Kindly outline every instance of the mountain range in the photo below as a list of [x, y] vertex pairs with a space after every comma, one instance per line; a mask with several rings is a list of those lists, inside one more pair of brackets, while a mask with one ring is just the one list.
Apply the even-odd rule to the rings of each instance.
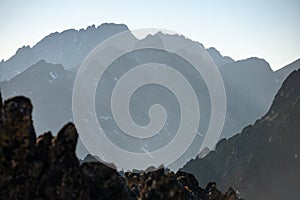
[[[128, 30], [128, 26], [121, 24], [103, 24], [97, 27], [92, 26], [79, 30], [67, 30], [60, 33], [53, 33], [47, 36], [31, 48], [27, 46], [19, 49], [16, 54], [6, 61], [0, 62], [0, 87], [5, 98], [17, 95], [24, 95], [31, 98], [35, 108], [33, 112], [33, 118], [38, 134], [50, 130], [56, 133], [65, 122], [72, 121], [72, 89], [77, 70], [86, 55], [100, 42], [113, 35]], [[227, 138], [234, 135], [263, 115], [270, 108], [272, 100], [281, 84], [288, 74], [300, 65], [298, 60], [274, 73], [265, 60], [257, 58], [249, 58], [244, 60], [236, 61], [229, 57], [223, 56], [216, 48], [208, 48], [207, 51], [218, 67], [224, 82], [227, 98], [227, 114], [219, 113], [225, 116], [225, 123], [221, 138]], [[140, 40], [130, 33], [125, 41], [130, 45], [141, 46], [145, 44], [154, 43], [163, 47], [163, 41], [171, 41], [173, 49], [178, 51], [183, 49], [198, 56], [198, 49], [204, 45], [178, 35], [168, 35], [160, 32]], [[171, 95], [165, 92], [156, 100], [157, 96], [144, 92], [136, 100], [146, 99], [134, 107], [134, 113], [139, 116], [142, 124], [147, 122], [147, 116], [145, 116], [146, 105], [156, 102], [169, 106], [169, 116], [173, 116], [174, 122], [165, 127], [166, 132], [175, 132], [174, 128], [178, 120], [177, 116], [178, 106], [175, 101], [170, 101]], [[211, 116], [209, 94], [202, 78], [198, 76], [194, 83], [198, 97], [202, 99], [201, 112], [203, 123], [207, 123]], [[197, 135], [192, 146], [172, 168], [176, 170], [189, 160], [197, 155], [199, 151], [199, 144], [203, 139], [203, 135]], [[97, 102], [96, 108], [100, 123], [105, 123], [105, 119], [109, 118], [106, 111], [107, 105], [101, 103], [100, 99], [110, 95], [103, 93], [103, 90], [98, 90], [96, 98]], [[107, 126], [107, 130], [116, 144], [121, 140], [125, 148], [130, 148], [130, 143], [126, 143], [126, 139], [112, 126]], [[141, 64], [150, 59], [142, 55], [136, 55], [139, 59], [129, 54], [124, 60], [128, 64]], [[167, 142], [170, 138], [168, 136], [148, 144], [150, 150], [155, 149]], [[80, 141], [77, 147], [77, 155], [82, 158], [88, 153]], [[167, 55], [159, 54], [154, 58], [170, 65], [176, 65], [176, 61], [168, 63]], [[182, 65], [179, 69], [189, 77], [188, 66]], [[204, 125], [198, 130], [205, 132], [208, 125]], [[137, 149], [129, 149], [133, 151], [140, 151], [142, 143]], [[110, 88], [113, 84], [113, 80], [108, 80]], [[116, 66], [117, 70], [122, 66]]]
[[[103, 40], [123, 31], [128, 31], [128, 26], [121, 24], [103, 24], [97, 27], [93, 26], [79, 30], [72, 29], [48, 35], [33, 47], [22, 47], [9, 60], [0, 62], [0, 86], [3, 97], [8, 100], [3, 103], [0, 94], [0, 194], [1, 198], [51, 198], [69, 198], [92, 199], [97, 197], [105, 199], [115, 198], [120, 199], [175, 199], [226, 199], [235, 200], [240, 196], [249, 199], [300, 199], [298, 191], [300, 183], [300, 137], [299, 133], [300, 105], [300, 59], [296, 60], [283, 68], [274, 72], [265, 60], [254, 57], [236, 61], [228, 56], [224, 56], [216, 49], [212, 47], [206, 50], [217, 66], [223, 79], [227, 98], [227, 113], [218, 113], [225, 116], [225, 124], [219, 141], [213, 149], [204, 148], [199, 154], [200, 145], [205, 135], [198, 134], [191, 146], [180, 159], [168, 167], [179, 172], [175, 173], [164, 169], [151, 173], [118, 172], [96, 161], [96, 156], [89, 155], [84, 159], [88, 152], [79, 139], [76, 147], [78, 135], [74, 125], [70, 123], [59, 129], [68, 122], [73, 121], [72, 110], [72, 90], [77, 71], [86, 55]], [[96, 110], [99, 121], [108, 135], [111, 141], [131, 151], [150, 151], [160, 147], [168, 142], [175, 132], [179, 119], [178, 103], [174, 100], [171, 92], [158, 88], [146, 87], [132, 98], [136, 106], [132, 107], [133, 119], [140, 124], [146, 124], [148, 119], [146, 113], [150, 104], [159, 103], [166, 108], [168, 116], [167, 122], [162, 131], [162, 137], [149, 142], [145, 150], [143, 141], [133, 147], [121, 131], [112, 123], [111, 114], [105, 101], [110, 96], [109, 89], [113, 87], [118, 70], [123, 70], [128, 66], [146, 63], [151, 59], [172, 66], [186, 77], [194, 87], [197, 96], [201, 101], [201, 126], [198, 131], [205, 132], [211, 115], [211, 100], [203, 78], [191, 72], [188, 64], [182, 62], [177, 58], [170, 59], [170, 54], [147, 49], [139, 52], [123, 56], [106, 75], [105, 80], [107, 84], [102, 88], [98, 85], [96, 95]], [[179, 35], [170, 35], [159, 32], [140, 39], [129, 33], [126, 37], [126, 44], [140, 47], [151, 44], [155, 47], [164, 47], [165, 41], [169, 41], [174, 52], [185, 51], [194, 56], [201, 56], [198, 49], [205, 48], [202, 44]], [[222, 192], [228, 189], [224, 195], [217, 189], [215, 181]], [[113, 47], [111, 51], [123, 51]], [[55, 137], [49, 131], [58, 133]], [[28, 96], [31, 100], [27, 98], [18, 95]], [[209, 183], [204, 190], [205, 183]]]

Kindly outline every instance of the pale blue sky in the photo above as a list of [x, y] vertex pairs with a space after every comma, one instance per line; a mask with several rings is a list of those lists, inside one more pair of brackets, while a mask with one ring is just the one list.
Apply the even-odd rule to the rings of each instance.
[[300, 0], [231, 0], [227, 1], [215, 0], [186, 0], [182, 1], [170, 0], [153, 0], [149, 1], [137, 0], [117, 1], [113, 0], [107, 1], [95, 1], [89, 0], [83, 1], [31, 0], [1, 0], [0, 5], [0, 59], [7, 59], [13, 55], [20, 46], [27, 45], [33, 46], [45, 36], [53, 32], [66, 30], [70, 28], [81, 29], [93, 24], [97, 26], [104, 22], [125, 23], [130, 29], [145, 28], [160, 28], [172, 30], [183, 34], [191, 39], [201, 42], [206, 47], [215, 46], [223, 55], [227, 55], [237, 60], [253, 56], [266, 59], [273, 69], [277, 69], [291, 62], [300, 57]]

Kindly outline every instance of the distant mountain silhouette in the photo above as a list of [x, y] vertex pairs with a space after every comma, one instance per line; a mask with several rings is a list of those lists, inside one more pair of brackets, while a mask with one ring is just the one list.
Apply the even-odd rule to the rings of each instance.
[[300, 140], [300, 126], [299, 122], [300, 116], [300, 70], [292, 72], [284, 82], [274, 99], [273, 103], [269, 110], [262, 118], [258, 120], [252, 125], [247, 126], [242, 132], [228, 139], [223, 139], [216, 145], [216, 149], [203, 158], [196, 158], [185, 165], [181, 170], [187, 172], [194, 174], [200, 183], [213, 180], [218, 182], [221, 188], [226, 187], [229, 183], [239, 191], [244, 198], [249, 199], [299, 199], [300, 195], [298, 191], [300, 183], [300, 148], [299, 144]]
[[[127, 26], [123, 24], [110, 24], [106, 23], [96, 27], [94, 25], [90, 26], [85, 29], [76, 30], [72, 29], [67, 30], [60, 33], [56, 32], [49, 35], [44, 38], [33, 47], [25, 46], [19, 49], [16, 54], [6, 61], [0, 63], [0, 80], [9, 80], [18, 74], [22, 72], [37, 62], [42, 59], [50, 63], [57, 64], [61, 64], [67, 69], [74, 68], [81, 64], [82, 61], [93, 48], [102, 41], [115, 34], [128, 30]], [[136, 38], [132, 35], [131, 35], [127, 42], [135, 42]]]
[[[44, 38], [35, 45], [33, 47], [25, 46], [17, 50], [16, 54], [7, 60], [0, 63], [0, 81], [9, 80], [40, 60], [44, 60], [47, 62], [55, 64], [62, 64], [66, 70], [78, 67], [82, 61], [93, 48], [101, 42], [111, 36], [121, 32], [129, 30], [127, 26], [122, 24], [105, 23], [97, 27], [94, 25], [90, 26], [85, 29], [76, 30], [72, 29], [67, 30], [60, 33], [56, 32], [49, 35]], [[208, 51], [211, 56], [215, 61], [218, 66], [234, 61], [228, 57], [224, 57], [214, 48], [209, 48]], [[129, 34], [126, 42], [133, 46], [138, 40], [131, 34]], [[183, 42], [180, 44], [187, 43], [186, 38], [181, 37]], [[202, 44], [190, 41], [196, 45]], [[158, 36], [161, 37], [163, 34], [159, 32]]]

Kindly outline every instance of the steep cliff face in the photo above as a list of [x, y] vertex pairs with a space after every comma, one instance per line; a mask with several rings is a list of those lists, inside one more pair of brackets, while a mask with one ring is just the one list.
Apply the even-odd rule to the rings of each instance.
[[128, 173], [123, 174], [99, 162], [85, 162], [80, 165], [75, 153], [78, 136], [76, 129], [73, 124], [70, 123], [64, 126], [54, 138], [50, 132], [45, 133], [37, 138], [32, 123], [32, 117], [31, 115], [33, 107], [29, 99], [24, 97], [19, 96], [5, 101], [3, 105], [1, 98], [0, 109], [0, 199], [213, 199], [217, 200], [230, 199], [238, 199], [236, 193], [230, 188], [224, 195], [217, 189], [215, 183], [209, 183], [205, 189], [200, 188], [196, 179], [190, 174], [181, 172], [176, 174], [167, 171], [163, 169], [154, 172], [144, 173]]
[[182, 170], [194, 174], [200, 183], [207, 181], [214, 180], [223, 188], [229, 185], [229, 184], [240, 191], [243, 197], [251, 199], [300, 199], [300, 194], [296, 192], [300, 184], [300, 100], [300, 69], [290, 74], [278, 92], [269, 111], [260, 119], [256, 121], [254, 125], [249, 125], [240, 133], [227, 140], [223, 139], [217, 144], [215, 150], [210, 152], [207, 156], [201, 159], [198, 158], [189, 162]]

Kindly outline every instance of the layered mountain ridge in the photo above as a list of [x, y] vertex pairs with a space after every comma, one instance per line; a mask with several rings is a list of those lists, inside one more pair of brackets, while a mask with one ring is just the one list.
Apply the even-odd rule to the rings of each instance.
[[[97, 27], [93, 26], [78, 31], [73, 29], [58, 33], [50, 34], [33, 47], [26, 47], [10, 59], [0, 63], [0, 75], [4, 81], [0, 82], [0, 88], [5, 99], [17, 95], [26, 95], [31, 99], [36, 109], [33, 110], [33, 117], [35, 126], [38, 133], [47, 131], [58, 132], [61, 126], [73, 118], [71, 109], [73, 84], [78, 67], [84, 58], [98, 43], [115, 34], [128, 30], [127, 26], [122, 24], [104, 24]], [[223, 56], [214, 48], [209, 48], [207, 51], [218, 67], [224, 82], [227, 98], [227, 113], [218, 113], [225, 117], [225, 124], [220, 138], [228, 138], [239, 132], [247, 125], [253, 122], [264, 114], [270, 108], [272, 100], [280, 86], [281, 82], [276, 74], [271, 69], [268, 63], [264, 59], [251, 58], [240, 61], [235, 61], [229, 57]], [[193, 56], [201, 56], [202, 44], [188, 39], [179, 35], [169, 35], [159, 32], [153, 35], [148, 35], [145, 39], [139, 40], [129, 33], [126, 38], [127, 44], [133, 46], [151, 43], [156, 46], [163, 47], [166, 40], [171, 44], [170, 48], [176, 52], [183, 50], [193, 54]], [[157, 102], [162, 104], [171, 103], [169, 111], [175, 120], [166, 127], [166, 133], [174, 133], [177, 121], [176, 116], [177, 105], [166, 96], [162, 95], [150, 95], [151, 93], [144, 92], [143, 100], [137, 105], [134, 111], [137, 116], [145, 116], [145, 103]], [[210, 118], [210, 97], [206, 86], [201, 77], [195, 78], [191, 76], [201, 102], [202, 122], [208, 122]], [[204, 123], [199, 130], [202, 135], [196, 135], [197, 139], [190, 150], [184, 155], [181, 161], [173, 166], [175, 170], [199, 153], [199, 147], [207, 128]], [[138, 65], [152, 58], [146, 53], [139, 57], [127, 56], [123, 65], [132, 64]], [[102, 112], [107, 106], [97, 101], [97, 113], [100, 122], [110, 118]], [[176, 65], [178, 61], [170, 62], [168, 56], [161, 54], [156, 54], [155, 59], [169, 65]], [[82, 158], [89, 153], [79, 140], [77, 155]], [[114, 139], [118, 143], [120, 132], [115, 133], [115, 127], [107, 126], [108, 133], [115, 134]], [[102, 97], [106, 98], [110, 96], [100, 91], [96, 95], [96, 100]], [[182, 72], [188, 72], [188, 65], [181, 65]], [[282, 77], [295, 67], [288, 67], [281, 76]], [[108, 85], [112, 85], [115, 81], [108, 78]], [[123, 68], [121, 64], [114, 73]], [[123, 141], [125, 147], [132, 146]], [[163, 138], [158, 141], [167, 142]], [[143, 122], [147, 122], [146, 116]], [[158, 147], [153, 144], [153, 148]]]

